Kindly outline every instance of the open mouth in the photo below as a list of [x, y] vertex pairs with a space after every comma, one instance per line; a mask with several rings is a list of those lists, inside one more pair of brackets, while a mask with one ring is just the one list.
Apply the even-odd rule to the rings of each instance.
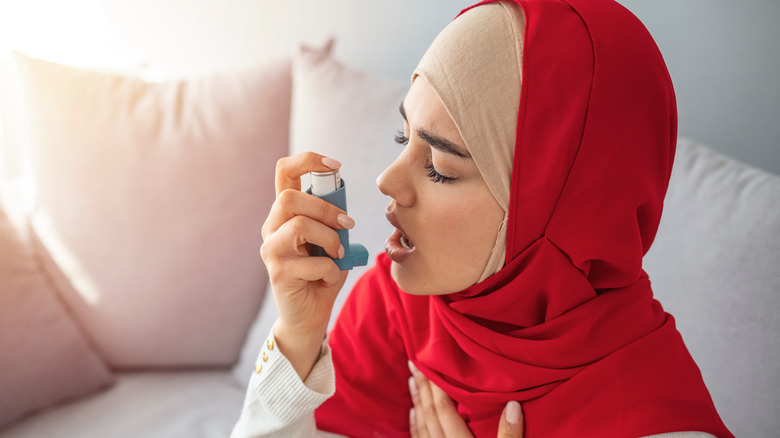
[[415, 250], [414, 244], [402, 230], [400, 223], [392, 209], [389, 206], [385, 213], [388, 220], [395, 228], [395, 230], [388, 238], [385, 245], [385, 250], [387, 255], [393, 262], [402, 263], [408, 259], [412, 255]]
[[408, 259], [412, 255], [415, 250], [414, 244], [404, 235], [400, 229], [396, 228], [395, 230], [387, 240], [385, 244], [385, 252], [392, 261], [398, 263], [402, 263]]

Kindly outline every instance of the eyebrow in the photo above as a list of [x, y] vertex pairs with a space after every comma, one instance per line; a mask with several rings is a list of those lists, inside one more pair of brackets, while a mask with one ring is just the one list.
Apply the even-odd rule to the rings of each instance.
[[[442, 152], [454, 155], [463, 158], [471, 158], [471, 155], [462, 147], [442, 137], [436, 135], [424, 129], [417, 129], [417, 135], [432, 147]], [[406, 113], [403, 100], [399, 107], [399, 112], [407, 123], [408, 124]]]

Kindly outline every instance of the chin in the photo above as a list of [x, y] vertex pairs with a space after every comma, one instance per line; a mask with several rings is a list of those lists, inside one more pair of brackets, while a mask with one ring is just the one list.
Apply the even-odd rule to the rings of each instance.
[[459, 291], [461, 288], [450, 290], [446, 285], [438, 284], [432, 284], [425, 279], [430, 278], [435, 278], [435, 274], [427, 274], [424, 272], [415, 272], [407, 267], [392, 261], [391, 268], [391, 275], [393, 279], [403, 292], [412, 295], [424, 296], [427, 295], [443, 295]]
[[398, 286], [406, 293], [412, 295], [431, 295], [435, 294], [425, 288], [424, 282], [416, 281], [414, 273], [411, 272], [406, 268], [396, 262], [392, 262], [391, 267], [391, 276]]

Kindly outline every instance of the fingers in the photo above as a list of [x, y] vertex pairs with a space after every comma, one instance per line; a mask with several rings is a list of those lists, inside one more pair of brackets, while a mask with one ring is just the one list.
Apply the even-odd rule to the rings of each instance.
[[503, 411], [499, 423], [498, 438], [521, 438], [523, 435], [524, 420], [521, 405], [516, 401], [509, 401]]
[[277, 196], [286, 189], [292, 189], [300, 191], [300, 177], [303, 175], [312, 171], [324, 172], [340, 168], [341, 164], [336, 160], [311, 152], [304, 152], [288, 157], [284, 157], [277, 161], [275, 185]]
[[317, 245], [325, 249], [328, 255], [334, 258], [341, 258], [345, 254], [337, 232], [329, 227], [313, 219], [303, 216], [296, 216], [286, 222], [274, 233], [268, 236], [261, 246], [261, 255], [266, 263], [276, 258], [294, 256], [303, 257], [308, 255], [306, 243]]
[[262, 234], [264, 239], [277, 230], [285, 223], [296, 216], [304, 216], [318, 221], [332, 228], [341, 229], [352, 229], [356, 223], [344, 211], [320, 198], [292, 189], [286, 189], [278, 195], [262, 228]]
[[[443, 390], [428, 380], [409, 360], [408, 364], [412, 375], [409, 379], [409, 388], [414, 407], [410, 411], [410, 430], [412, 438], [467, 437], [473, 437], [465, 422], [460, 416], [452, 400]], [[519, 403], [511, 400], [504, 408], [499, 423], [498, 438], [522, 438], [524, 425], [522, 409]]]
[[439, 422], [446, 437], [456, 437], [471, 438], [472, 434], [456, 409], [452, 399], [441, 389], [436, 385], [429, 381], [429, 385]]
[[410, 361], [409, 366], [413, 376], [409, 379], [410, 390], [414, 407], [410, 415], [410, 428], [413, 432], [413, 436], [436, 438], [444, 437], [453, 438], [466, 437], [471, 438], [472, 434], [463, 420], [458, 413], [450, 397], [442, 390], [426, 378]]
[[[411, 438], [424, 438], [423, 431], [420, 430], [416, 417], [415, 408], [411, 408], [409, 413], [409, 417], [410, 431]], [[413, 378], [410, 377], [410, 388], [413, 381]]]
[[426, 419], [426, 415], [422, 409], [423, 404], [419, 394], [418, 386], [413, 375], [409, 380], [410, 395], [411, 394], [414, 407], [410, 411], [410, 430], [412, 438], [431, 438], [427, 428]]
[[278, 259], [273, 261], [273, 269], [269, 269], [269, 274], [272, 282], [276, 282], [275, 276], [282, 275], [287, 282], [291, 283], [310, 282], [321, 281], [323, 286], [328, 287], [336, 284], [342, 281], [343, 276], [337, 265], [330, 259], [322, 257], [302, 257], [300, 258], [286, 258]]
[[[412, 438], [427, 438], [427, 432], [424, 427], [420, 427], [420, 424], [417, 411], [422, 406], [417, 385], [415, 381], [414, 373], [408, 380], [409, 389], [413, 404], [414, 407], [410, 410], [410, 430]], [[410, 371], [413, 366], [409, 360]]]
[[412, 377], [417, 389], [418, 404], [415, 404], [415, 414], [419, 423], [418, 427], [424, 428], [427, 434], [421, 436], [429, 436], [432, 438], [442, 438], [446, 436], [438, 418], [429, 382], [418, 370]]

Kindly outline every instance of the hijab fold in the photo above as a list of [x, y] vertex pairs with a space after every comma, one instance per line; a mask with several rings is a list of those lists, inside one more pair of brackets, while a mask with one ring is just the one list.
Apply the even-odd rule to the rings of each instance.
[[663, 59], [648, 32], [632, 14], [612, 0], [519, 0], [511, 2], [485, 1], [463, 11], [434, 41], [412, 76], [427, 80], [451, 115], [491, 192], [507, 213], [482, 281], [460, 292], [441, 296], [413, 296], [401, 291], [390, 276], [391, 261], [384, 255], [355, 285], [329, 338], [336, 370], [336, 394], [315, 412], [319, 428], [356, 437], [408, 436], [408, 412], [412, 406], [407, 384], [407, 358], [454, 400], [457, 409], [476, 436], [495, 437], [501, 411], [508, 400], [521, 401], [525, 418], [525, 437], [634, 437], [678, 431], [703, 431], [719, 437], [733, 437], [719, 418], [699, 371], [675, 327], [675, 321], [653, 297], [649, 278], [640, 264], [656, 233], [674, 155], [677, 121], [674, 93]]

